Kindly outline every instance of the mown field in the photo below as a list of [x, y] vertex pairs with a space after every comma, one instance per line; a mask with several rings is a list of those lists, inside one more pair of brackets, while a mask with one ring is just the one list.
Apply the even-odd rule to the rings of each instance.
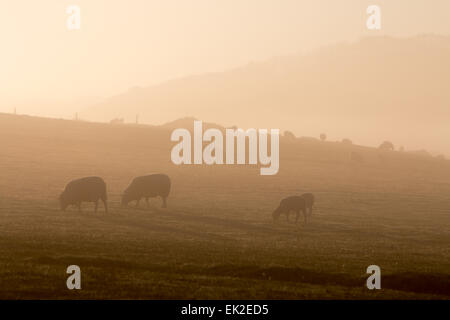
[[[318, 142], [302, 139], [281, 141], [280, 172], [275, 176], [260, 176], [258, 166], [174, 166], [170, 160], [170, 130], [160, 127], [100, 124], [0, 114], [0, 299], [223, 299], [450, 299], [450, 161], [393, 152], [380, 152], [374, 149], [331, 142]], [[57, 198], [67, 182], [75, 178], [91, 175], [102, 176], [108, 185], [110, 212], [105, 214], [102, 207], [95, 215], [92, 204], [84, 204], [82, 214], [74, 208], [65, 212], [59, 210]], [[159, 172], [166, 173], [172, 178], [172, 189], [167, 209], [160, 209], [160, 199], [153, 199], [151, 206], [120, 208], [120, 194], [135, 176]], [[277, 225], [272, 222], [271, 213], [283, 197], [312, 191], [318, 199], [311, 220], [305, 225], [301, 219], [298, 225], [281, 220]], [[70, 291], [66, 287], [66, 267], [74, 264], [81, 267], [83, 289]], [[373, 264], [381, 266], [381, 290], [368, 290], [365, 285], [367, 267]], [[359, 152], [365, 160], [355, 164], [348, 158], [351, 151]]]

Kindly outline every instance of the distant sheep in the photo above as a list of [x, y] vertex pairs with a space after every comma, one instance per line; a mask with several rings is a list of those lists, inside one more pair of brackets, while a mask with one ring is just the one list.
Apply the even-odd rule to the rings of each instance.
[[68, 183], [59, 198], [61, 208], [64, 212], [69, 205], [74, 205], [78, 206], [79, 211], [81, 212], [81, 202], [95, 202], [95, 212], [97, 212], [98, 205], [98, 201], [101, 200], [103, 201], [106, 213], [108, 212], [107, 199], [106, 184], [102, 178], [98, 177], [87, 177], [75, 180]]
[[301, 211], [303, 212], [305, 224], [307, 217], [307, 202], [303, 196], [291, 196], [281, 200], [280, 204], [277, 209], [276, 208], [272, 214], [274, 221], [277, 221], [281, 214], [286, 214], [287, 221], [289, 221], [289, 215], [292, 210], [296, 213], [296, 218], [295, 223], [297, 223]]
[[149, 207], [149, 198], [160, 196], [163, 201], [162, 207], [165, 208], [167, 207], [167, 198], [170, 192], [171, 184], [170, 178], [164, 174], [154, 174], [151, 175], [136, 177], [127, 188], [124, 192], [122, 198], [122, 206], [127, 206], [129, 202], [136, 201], [136, 206], [139, 206], [139, 202], [144, 197]]

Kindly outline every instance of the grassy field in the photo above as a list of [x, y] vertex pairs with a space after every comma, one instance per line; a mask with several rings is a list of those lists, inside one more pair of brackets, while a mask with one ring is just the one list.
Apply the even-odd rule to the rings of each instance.
[[[281, 142], [280, 172], [274, 176], [260, 176], [258, 166], [174, 166], [170, 160], [170, 131], [162, 127], [114, 125], [36, 118], [0, 114], [0, 298], [7, 299], [87, 299], [336, 299], [450, 299], [450, 161], [395, 152], [382, 153], [374, 149], [331, 142], [316, 142], [303, 139]], [[110, 213], [105, 215], [102, 206], [95, 215], [92, 204], [85, 204], [82, 214], [74, 208], [65, 212], [59, 210], [57, 197], [69, 180], [90, 175], [102, 176], [108, 185]], [[161, 209], [161, 200], [153, 198], [151, 208], [120, 208], [120, 194], [135, 176], [158, 172], [167, 173], [173, 181], [167, 209]], [[313, 191], [317, 202], [312, 218], [305, 226], [302, 221], [297, 225], [280, 220], [277, 225], [272, 222], [271, 213], [283, 197]], [[81, 266], [82, 290], [66, 289], [66, 267], [73, 264]], [[367, 267], [373, 264], [381, 267], [381, 290], [368, 290], [365, 285]], [[364, 163], [354, 163], [348, 159], [351, 151], [361, 153]]]

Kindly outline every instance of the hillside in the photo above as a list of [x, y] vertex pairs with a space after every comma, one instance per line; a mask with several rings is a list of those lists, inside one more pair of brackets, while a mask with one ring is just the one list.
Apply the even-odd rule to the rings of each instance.
[[[450, 166], [450, 161], [430, 156], [422, 152], [384, 152], [374, 148], [331, 141], [323, 142], [317, 139], [307, 137], [289, 138], [282, 136], [280, 142], [280, 173], [272, 177], [258, 177], [257, 166], [235, 166], [235, 168], [223, 166], [176, 166], [170, 162], [170, 150], [176, 143], [170, 141], [170, 134], [174, 128], [186, 128], [192, 132], [194, 118], [185, 118], [173, 121], [160, 126], [138, 125], [115, 125], [100, 123], [0, 114], [0, 133], [3, 137], [2, 147], [0, 151], [3, 161], [7, 161], [12, 166], [19, 166], [22, 162], [32, 165], [25, 170], [38, 169], [59, 170], [57, 176], [61, 174], [68, 178], [83, 173], [93, 173], [99, 164], [100, 171], [106, 170], [109, 164], [116, 168], [119, 173], [126, 171], [138, 173], [140, 168], [173, 170], [177, 172], [213, 172], [220, 176], [224, 173], [248, 174], [254, 180], [271, 180], [278, 181], [290, 176], [295, 167], [303, 168], [302, 172], [307, 174], [305, 165], [319, 166], [324, 163], [323, 171], [341, 168], [343, 175], [348, 170], [376, 170], [388, 179], [408, 179], [411, 174], [427, 175], [430, 182], [445, 179]], [[1, 179], [2, 191], [8, 193], [14, 193], [7, 179]], [[205, 130], [212, 127], [224, 130], [224, 126], [205, 122], [203, 126]], [[351, 152], [358, 154], [362, 157], [361, 161], [352, 160]], [[26, 171], [19, 170], [28, 188]], [[55, 193], [59, 188], [53, 189], [46, 189]], [[309, 179], [310, 183], [318, 184], [313, 179]], [[12, 171], [4, 169], [3, 175]], [[378, 178], [367, 175], [367, 179]], [[76, 168], [85, 170], [73, 172]], [[405, 187], [414, 188], [413, 184]], [[106, 161], [105, 166], [100, 164]]]
[[338, 139], [347, 138], [359, 139], [360, 143], [376, 146], [381, 140], [390, 139], [411, 149], [425, 149], [442, 153], [450, 153], [446, 140], [450, 135], [447, 123], [450, 118], [450, 92], [447, 87], [450, 82], [450, 37], [421, 36], [407, 39], [383, 37], [367, 38], [355, 43], [330, 45], [308, 54], [275, 58], [264, 62], [253, 63], [233, 70], [178, 79], [150, 87], [137, 87], [81, 112], [84, 118], [107, 121], [115, 117], [125, 117], [130, 122], [138, 113], [143, 122], [156, 124], [191, 115], [205, 120], [243, 127], [260, 127], [290, 129], [297, 135], [317, 135], [321, 132], [326, 132]]
[[[430, 299], [449, 299], [450, 257], [448, 247], [450, 240], [450, 161], [404, 152], [385, 152], [372, 148], [335, 142], [323, 142], [308, 138], [282, 138], [280, 145], [280, 172], [274, 176], [261, 176], [257, 166], [176, 166], [170, 162], [170, 129], [164, 126], [117, 125], [0, 114], [0, 240], [0, 258], [1, 298], [146, 299], [350, 299]], [[94, 213], [92, 204], [84, 203], [81, 214], [74, 208], [62, 213], [56, 198], [71, 179], [91, 175], [101, 176], [107, 184], [110, 213]], [[173, 182], [167, 209], [161, 209], [161, 199], [152, 199], [150, 208], [120, 207], [120, 196], [135, 176], [160, 172], [167, 173]], [[284, 218], [274, 224], [271, 214], [283, 197], [312, 191], [316, 197], [314, 212], [306, 224], [286, 222]], [[82, 290], [77, 292], [66, 290], [66, 266], [78, 264], [82, 271]], [[381, 266], [383, 290], [366, 290], [366, 267], [373, 264]], [[359, 161], [352, 160], [351, 152], [360, 155]], [[187, 124], [190, 119], [182, 119], [180, 123]]]

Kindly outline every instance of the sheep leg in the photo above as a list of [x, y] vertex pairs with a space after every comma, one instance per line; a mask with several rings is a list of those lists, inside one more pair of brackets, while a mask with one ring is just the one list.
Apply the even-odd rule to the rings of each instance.
[[93, 212], [97, 213], [98, 205], [98, 198], [95, 202], [95, 211]]
[[104, 205], [105, 211], [105, 213], [108, 213], [108, 207], [106, 199], [102, 199]]

